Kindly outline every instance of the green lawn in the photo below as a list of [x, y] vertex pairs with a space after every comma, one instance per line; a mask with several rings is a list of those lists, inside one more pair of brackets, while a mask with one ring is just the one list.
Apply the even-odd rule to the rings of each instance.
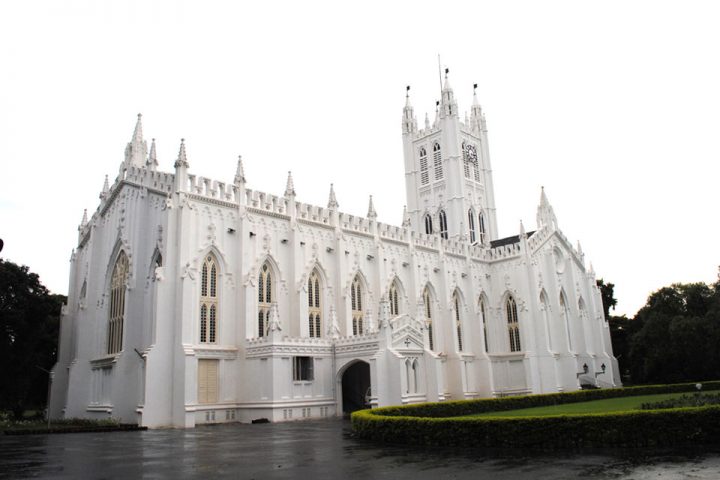
[[683, 393], [661, 394], [614, 398], [584, 402], [563, 404], [552, 406], [537, 407], [513, 410], [481, 413], [465, 416], [468, 417], [516, 417], [543, 416], [588, 414], [635, 410], [639, 410], [642, 403], [651, 402], [656, 402], [687, 395], [688, 393]]

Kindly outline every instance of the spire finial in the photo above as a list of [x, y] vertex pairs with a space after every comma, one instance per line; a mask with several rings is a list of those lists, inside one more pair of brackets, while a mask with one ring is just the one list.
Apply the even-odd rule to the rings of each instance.
[[331, 183], [330, 186], [330, 190], [328, 204], [328, 208], [333, 210], [337, 210], [339, 206], [336, 197], [333, 183]]
[[411, 223], [409, 214], [406, 205], [404, 205], [403, 208], [403, 217], [402, 226], [406, 228], [410, 227]]
[[521, 239], [526, 237], [526, 233], [524, 225], [521, 219], [520, 222], [520, 227], [519, 231], [520, 231], [519, 235]]
[[146, 163], [147, 166], [154, 169], [154, 168], [158, 166], [158, 164], [156, 150], [155, 138], [152, 138], [151, 143], [150, 151], [147, 162]]
[[142, 114], [138, 112], [137, 116], [137, 120], [133, 135], [132, 142], [134, 143], [138, 142], [142, 142], [143, 138], [142, 127]]
[[81, 228], [87, 225], [88, 222], [87, 209], [84, 209], [83, 214], [83, 215], [80, 226]]
[[178, 157], [174, 165], [176, 169], [180, 167], [189, 168], [189, 164], [187, 159], [186, 148], [184, 143], [185, 139], [182, 137], [179, 150]]
[[541, 195], [540, 202], [537, 209], [537, 214], [536, 216], [538, 228], [545, 226], [553, 229], [557, 229], [557, 219], [545, 193], [544, 187], [541, 187]]
[[294, 187], [294, 184], [292, 176], [291, 171], [288, 171], [288, 176], [285, 193], [284, 194], [285, 197], [293, 197], [296, 195]]
[[107, 196], [109, 192], [109, 182], [108, 175], [105, 175], [105, 177], [103, 187], [101, 192], [99, 196], [101, 200], [102, 199], [105, 199]]
[[136, 123], [131, 141], [127, 145], [125, 151], [125, 161], [122, 168], [125, 169], [131, 166], [141, 168], [145, 166], [148, 152], [147, 147], [147, 143], [143, 140], [142, 125], [142, 115], [138, 114]]
[[368, 209], [367, 218], [374, 220], [377, 218], [377, 213], [375, 210], [373, 203], [373, 199], [372, 195], [370, 195], [369, 200], [369, 204]]
[[245, 182], [245, 178], [243, 164], [241, 155], [238, 155], [238, 159], [236, 172], [234, 180], [235, 185], [244, 184]]

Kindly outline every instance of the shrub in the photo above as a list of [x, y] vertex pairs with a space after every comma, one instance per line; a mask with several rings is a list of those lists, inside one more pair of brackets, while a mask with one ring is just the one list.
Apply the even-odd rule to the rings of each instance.
[[[695, 384], [681, 384], [634, 387], [619, 389], [589, 390], [556, 394], [531, 395], [505, 398], [418, 404], [399, 407], [386, 407], [352, 413], [352, 428], [360, 437], [384, 442], [429, 445], [493, 447], [529, 447], [550, 449], [561, 448], [627, 446], [662, 446], [695, 443], [711, 443], [720, 441], [720, 406], [620, 412], [604, 414], [571, 415], [540, 417], [461, 417], [473, 414], [630, 396], [695, 391]], [[702, 388], [706, 390], [720, 390], [720, 382], [705, 382]]]

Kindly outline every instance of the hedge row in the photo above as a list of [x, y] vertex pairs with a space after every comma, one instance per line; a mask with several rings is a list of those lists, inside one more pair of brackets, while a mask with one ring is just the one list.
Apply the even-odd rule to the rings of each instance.
[[[504, 418], [496, 417], [459, 417], [463, 415], [628, 396], [695, 391], [695, 384], [633, 387], [620, 389], [592, 390], [555, 394], [422, 404], [400, 407], [388, 407], [352, 413], [352, 427], [360, 437], [385, 442], [421, 445], [495, 447], [530, 447], [547, 449], [589, 447], [664, 446], [686, 444], [720, 442], [720, 406], [642, 411], [617, 412], [602, 414]], [[702, 391], [720, 389], [720, 382], [705, 382]]]
[[[404, 406], [384, 407], [372, 410], [373, 414], [386, 416], [439, 417], [454, 417], [496, 411], [502, 411], [589, 401], [613, 398], [668, 393], [680, 393], [697, 391], [695, 383], [666, 385], [654, 385], [607, 389], [581, 390], [563, 393], [527, 395], [498, 398], [492, 398], [426, 403]], [[720, 381], [702, 382], [702, 391], [709, 391], [720, 390]]]

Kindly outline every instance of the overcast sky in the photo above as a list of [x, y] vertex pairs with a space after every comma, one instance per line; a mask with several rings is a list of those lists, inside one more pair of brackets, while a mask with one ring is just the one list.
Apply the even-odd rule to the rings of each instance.
[[616, 284], [617, 313], [634, 314], [651, 291], [674, 282], [715, 281], [720, 258], [717, 185], [720, 178], [720, 61], [720, 3], [711, 1], [602, 1], [331, 2], [101, 1], [6, 1], [0, 5], [0, 237], [5, 240], [3, 258], [28, 265], [54, 293], [67, 293], [69, 261], [84, 207], [94, 212], [105, 174], [115, 178], [138, 113], [142, 112], [146, 139], [156, 138], [161, 170], [171, 171], [181, 137], [185, 138], [192, 173], [231, 182], [238, 153], [243, 155], [249, 188], [282, 195], [288, 170], [292, 170], [299, 202], [326, 205], [330, 182], [334, 183], [341, 211], [364, 215], [372, 193], [380, 221], [400, 225], [405, 197], [400, 123], [406, 85], [412, 85], [411, 97], [420, 125], [439, 97], [438, 53], [449, 72], [461, 113], [470, 108], [473, 82], [487, 116], [500, 236], [517, 234], [521, 218], [530, 231], [543, 184], [565, 234], [574, 244], [579, 239], [598, 276]]

